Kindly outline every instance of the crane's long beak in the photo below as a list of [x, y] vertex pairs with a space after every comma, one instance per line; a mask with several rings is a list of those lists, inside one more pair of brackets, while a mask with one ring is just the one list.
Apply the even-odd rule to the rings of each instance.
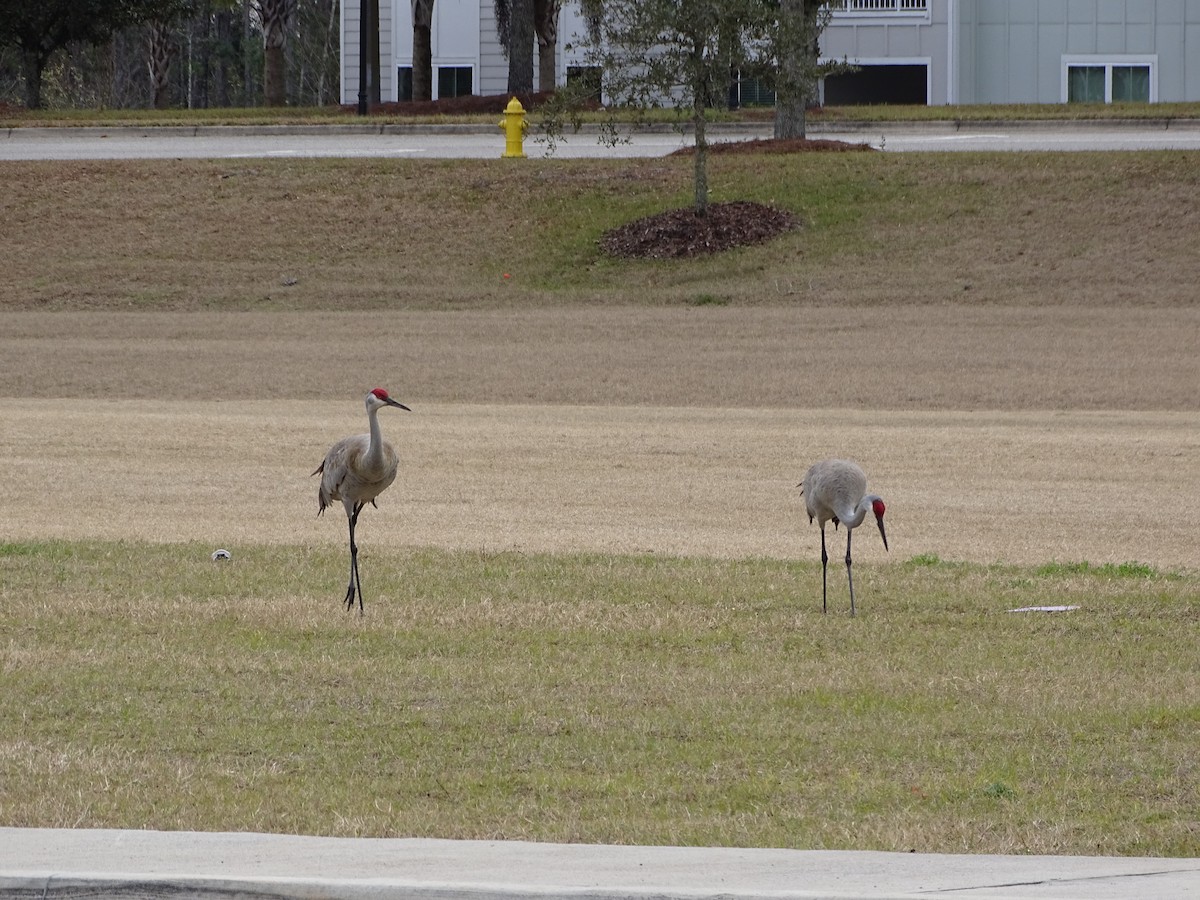
[[877, 517], [877, 524], [879, 528], [885, 549], [888, 550], [888, 546], [884, 522], [882, 517]]
[[403, 404], [390, 398], [385, 401], [387, 405], [388, 405], [408, 411], [411, 411], [410, 408]]

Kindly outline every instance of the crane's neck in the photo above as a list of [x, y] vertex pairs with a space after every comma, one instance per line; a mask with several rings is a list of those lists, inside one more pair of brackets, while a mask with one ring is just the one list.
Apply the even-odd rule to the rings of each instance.
[[839, 515], [839, 519], [843, 526], [849, 529], [857, 528], [863, 521], [868, 510], [872, 509], [872, 503], [877, 498], [873, 495], [866, 495], [859, 502], [856, 508], [850, 511], [850, 516], [843, 516]]
[[362, 462], [363, 466], [372, 471], [383, 469], [383, 441], [377, 415], [377, 409], [368, 409], [369, 435], [369, 445], [368, 450]]

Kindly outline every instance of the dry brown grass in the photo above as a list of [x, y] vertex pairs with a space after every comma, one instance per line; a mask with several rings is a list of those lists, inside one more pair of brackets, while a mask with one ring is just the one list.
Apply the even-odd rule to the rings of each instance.
[[[1200, 443], [1195, 414], [1112, 412], [912, 412], [436, 404], [411, 402], [415, 412], [386, 415], [385, 432], [402, 451], [402, 475], [360, 526], [360, 541], [373, 553], [408, 546], [495, 550], [641, 552], [694, 556], [816, 559], [819, 546], [817, 528], [808, 525], [796, 485], [810, 460], [853, 452], [889, 505], [890, 557], [871, 533], [859, 539], [858, 559], [873, 566], [930, 554], [944, 559], [1037, 564], [1053, 560], [1116, 563], [1135, 560], [1165, 569], [1200, 569], [1200, 508], [1179, 498], [1200, 495]], [[343, 516], [316, 518], [315, 482], [308, 477], [330, 442], [364, 425], [354, 401], [195, 401], [170, 398], [163, 401], [0, 400], [6, 426], [0, 451], [9, 486], [0, 499], [0, 539], [22, 540], [46, 538], [202, 542], [231, 548], [258, 543], [340, 546], [346, 540]]]
[[1200, 330], [1193, 223], [1200, 180], [1185, 154], [895, 156], [882, 153], [714, 159], [714, 193], [756, 197], [801, 212], [806, 231], [749, 251], [682, 265], [604, 262], [593, 242], [610, 220], [644, 211], [687, 186], [686, 161], [479, 163], [344, 161], [17, 164], [4, 202], [13, 249], [0, 299], [0, 398], [8, 417], [4, 461], [21, 487], [0, 500], [4, 534], [340, 542], [340, 526], [311, 520], [308, 473], [330, 441], [363, 426], [358, 398], [373, 384], [388, 387], [418, 411], [387, 424], [407, 455], [406, 472], [372, 525], [379, 543], [807, 557], [794, 485], [810, 460], [831, 453], [858, 456], [890, 503], [898, 554], [985, 560], [1085, 559], [1196, 567], [1191, 508], [1175, 499], [1195, 487]]
[[691, 185], [689, 160], [550, 161], [302, 160], [7, 163], [0, 207], [6, 246], [0, 309], [382, 309], [594, 304], [727, 303], [737, 305], [1063, 304], [1089, 308], [1123, 306], [1193, 306], [1200, 259], [1194, 251], [1200, 175], [1190, 154], [853, 154], [714, 157], [711, 164], [712, 201], [763, 201], [796, 214], [808, 227], [760, 247], [699, 262], [616, 263], [602, 256], [596, 242], [606, 229], [646, 214], [689, 204]]
[[439, 402], [495, 404], [547, 403], [652, 406], [987, 410], [1197, 410], [1200, 380], [1200, 308], [986, 306], [974, 307], [901, 306], [893, 308], [664, 308], [402, 311], [383, 313], [5, 313], [0, 337], [0, 396], [180, 400], [280, 398], [340, 400], [352, 425], [360, 395], [380, 384], [418, 405]]

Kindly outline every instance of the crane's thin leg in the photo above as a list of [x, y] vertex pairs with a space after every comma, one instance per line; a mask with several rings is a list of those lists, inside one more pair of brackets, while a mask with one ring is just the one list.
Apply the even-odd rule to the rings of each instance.
[[351, 556], [350, 578], [345, 599], [347, 610], [353, 609], [356, 593], [357, 593], [360, 615], [363, 615], [363, 604], [360, 578], [357, 563], [357, 547], [355, 539], [355, 532], [357, 519], [363, 504], [356, 504], [352, 513], [349, 517], [350, 552]]
[[823, 613], [827, 613], [827, 566], [828, 558], [826, 550], [825, 535], [824, 524], [822, 522], [821, 531], [822, 551], [821, 555], [822, 563], [823, 609]]
[[847, 534], [847, 547], [845, 560], [849, 584], [850, 598], [850, 613], [851, 617], [855, 617], [855, 606], [853, 584], [851, 569], [852, 560], [851, 559], [851, 538], [853, 531], [848, 529]]

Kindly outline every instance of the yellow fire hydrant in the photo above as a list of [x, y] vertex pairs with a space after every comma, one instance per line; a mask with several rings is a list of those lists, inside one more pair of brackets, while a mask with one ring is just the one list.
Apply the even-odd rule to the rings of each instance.
[[498, 123], [498, 127], [504, 130], [506, 137], [506, 148], [501, 158], [524, 158], [523, 139], [529, 124], [525, 121], [526, 112], [517, 98], [513, 96], [504, 111], [504, 119]]

